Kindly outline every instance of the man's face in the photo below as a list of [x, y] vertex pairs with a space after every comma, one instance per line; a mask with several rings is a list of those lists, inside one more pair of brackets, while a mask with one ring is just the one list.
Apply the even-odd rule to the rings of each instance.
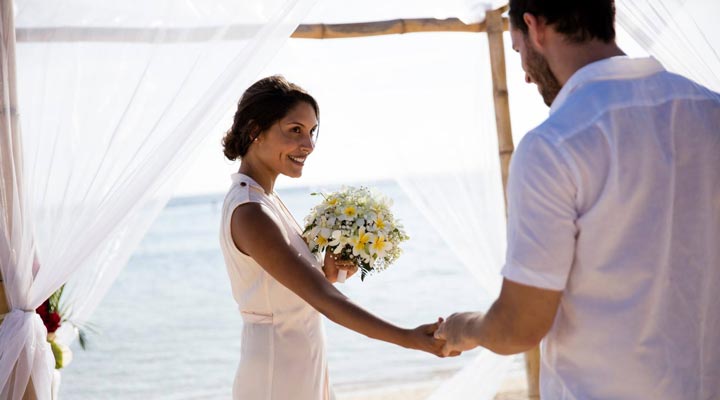
[[546, 105], [550, 106], [558, 94], [562, 87], [550, 68], [546, 58], [535, 49], [529, 39], [528, 35], [523, 33], [520, 29], [511, 28], [512, 48], [520, 54], [521, 58], [522, 67], [526, 74], [525, 79], [527, 83], [535, 83]]

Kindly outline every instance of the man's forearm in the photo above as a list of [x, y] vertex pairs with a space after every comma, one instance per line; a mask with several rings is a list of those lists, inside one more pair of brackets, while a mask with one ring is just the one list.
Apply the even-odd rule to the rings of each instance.
[[479, 315], [469, 321], [468, 328], [466, 335], [471, 340], [478, 346], [484, 347], [498, 354], [507, 355], [521, 353], [531, 349], [539, 343], [542, 337], [534, 333], [529, 330], [523, 329], [520, 322], [522, 317], [496, 301], [485, 316]]

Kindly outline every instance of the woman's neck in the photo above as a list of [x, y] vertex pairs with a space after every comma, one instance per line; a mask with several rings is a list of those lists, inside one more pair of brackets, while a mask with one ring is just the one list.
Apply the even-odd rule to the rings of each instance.
[[271, 194], [274, 189], [274, 184], [278, 174], [265, 168], [261, 168], [249, 160], [242, 161], [238, 172], [248, 176], [257, 182], [267, 194]]

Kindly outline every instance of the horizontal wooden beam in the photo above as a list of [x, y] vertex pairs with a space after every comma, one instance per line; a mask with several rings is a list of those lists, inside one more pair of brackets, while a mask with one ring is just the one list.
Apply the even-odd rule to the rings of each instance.
[[[452, 18], [443, 20], [427, 18], [419, 19], [399, 19], [373, 22], [341, 24], [301, 24], [292, 35], [291, 38], [316, 39], [331, 39], [348, 38], [424, 32], [486, 32], [487, 28], [485, 21], [471, 24], [467, 24], [456, 18]], [[504, 30], [508, 30], [508, 20], [504, 19]]]

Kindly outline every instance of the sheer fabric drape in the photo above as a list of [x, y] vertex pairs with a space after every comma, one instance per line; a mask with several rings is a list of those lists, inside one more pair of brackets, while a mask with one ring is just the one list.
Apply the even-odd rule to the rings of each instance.
[[[19, 110], [19, 122], [3, 112], [3, 197], [10, 200], [2, 205], [2, 272], [12, 310], [0, 327], [0, 398], [20, 399], [31, 375], [39, 399], [49, 399], [53, 357], [45, 340], [45, 328], [33, 310], [66, 281], [65, 303], [70, 320], [82, 324], [98, 304], [173, 189], [173, 182], [194, 150], [235, 102], [314, 4], [313, 0], [245, 2], [225, 1], [137, 1], [119, 2], [21, 0], [15, 3], [17, 80], [3, 73], [3, 89], [17, 85], [17, 105], [7, 109]], [[3, 3], [3, 44], [12, 43], [12, 16]], [[3, 66], [11, 58], [3, 46]], [[22, 138], [16, 127], [23, 125]]]
[[716, 91], [720, 91], [720, 33], [716, 26], [716, 17], [720, 12], [720, 3], [708, 0], [621, 0], [616, 2], [617, 10], [617, 23], [629, 33], [631, 37], [649, 53], [659, 60], [668, 70], [682, 74]]

